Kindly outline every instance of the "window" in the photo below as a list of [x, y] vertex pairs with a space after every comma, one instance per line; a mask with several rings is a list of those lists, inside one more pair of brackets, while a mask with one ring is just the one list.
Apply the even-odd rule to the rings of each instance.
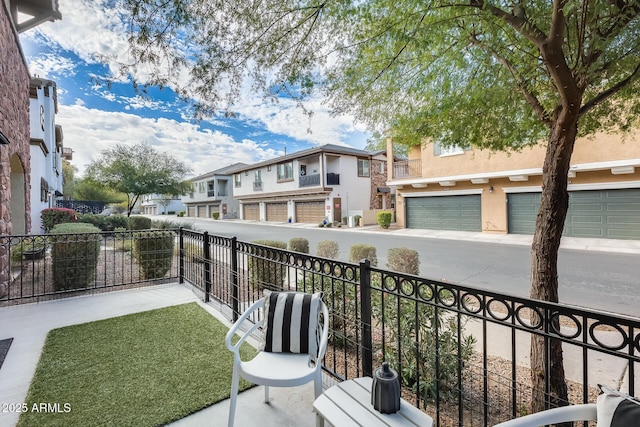
[[358, 159], [357, 162], [358, 172], [358, 176], [361, 177], [369, 177], [370, 175], [370, 160], [368, 159]]
[[234, 177], [234, 187], [239, 188], [237, 187], [241, 187], [241, 175], [239, 174], [235, 174]]
[[261, 170], [256, 170], [254, 174], [254, 182], [258, 183], [261, 182], [262, 182], [261, 177]]
[[202, 182], [198, 183], [198, 192], [200, 193], [204, 193], [206, 188], [206, 184], [205, 182]]
[[385, 172], [385, 162], [381, 161], [377, 161], [376, 164], [375, 168], [377, 173], [382, 174], [386, 173]]
[[277, 181], [292, 180], [293, 178], [293, 164], [292, 162], [288, 162], [286, 163], [282, 163], [277, 165]]
[[449, 156], [463, 154], [465, 150], [471, 149], [466, 147], [466, 149], [460, 146], [456, 145], [447, 146], [443, 146], [439, 143], [434, 143], [434, 156]]

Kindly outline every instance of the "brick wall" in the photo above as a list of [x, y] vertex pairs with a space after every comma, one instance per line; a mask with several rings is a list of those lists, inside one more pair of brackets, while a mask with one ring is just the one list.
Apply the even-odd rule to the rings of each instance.
[[[12, 233], [11, 190], [11, 162], [22, 166], [24, 187], [14, 191], [25, 191], [25, 206], [13, 214], [23, 215], [28, 229], [30, 228], [30, 216], [29, 187], [30, 167], [29, 140], [30, 136], [29, 117], [29, 73], [19, 46], [18, 37], [13, 28], [5, 2], [1, 2], [0, 11], [0, 128], [9, 141], [9, 145], [0, 146], [0, 235], [7, 235]], [[9, 259], [5, 248], [0, 247], [0, 299], [6, 290]]]
[[[387, 210], [391, 208], [391, 193], [377, 193], [377, 187], [386, 187], [387, 175], [387, 171], [386, 167], [389, 166], [384, 161], [372, 159], [371, 164], [371, 192], [370, 209], [381, 209], [382, 207], [379, 202], [379, 197], [381, 194], [385, 201]], [[384, 171], [379, 173], [380, 164], [381, 162], [384, 166]]]

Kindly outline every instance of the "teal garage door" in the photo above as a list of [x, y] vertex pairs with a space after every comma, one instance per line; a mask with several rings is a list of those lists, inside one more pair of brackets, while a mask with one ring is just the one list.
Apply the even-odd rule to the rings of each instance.
[[[619, 190], [578, 191], [570, 192], [569, 207], [563, 235], [576, 237], [624, 239], [640, 239], [640, 189], [621, 189]], [[540, 199], [540, 193], [508, 194], [508, 208], [509, 232], [515, 234], [533, 234], [535, 226], [535, 219]]]
[[407, 228], [422, 229], [447, 230], [470, 231], [481, 231], [481, 208], [480, 195], [464, 195], [458, 196], [416, 197], [406, 197], [406, 218]]

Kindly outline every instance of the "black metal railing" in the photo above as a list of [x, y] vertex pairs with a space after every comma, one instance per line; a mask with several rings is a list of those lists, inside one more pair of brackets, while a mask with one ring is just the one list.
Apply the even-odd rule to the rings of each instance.
[[299, 187], [303, 187], [318, 186], [320, 185], [320, 174], [312, 174], [308, 175], [301, 175], [299, 178]]
[[144, 230], [94, 233], [20, 236], [0, 236], [0, 257], [3, 261], [0, 270], [0, 275], [5, 282], [5, 289], [0, 289], [0, 307], [8, 304], [40, 301], [53, 298], [90, 292], [104, 291], [178, 281], [177, 248], [175, 242], [179, 230]]
[[[555, 340], [562, 343], [570, 404], [595, 402], [598, 383], [624, 387], [630, 394], [635, 394], [638, 381], [636, 370], [640, 361], [640, 320], [476, 289], [377, 268], [366, 261], [350, 263], [265, 246], [210, 234], [181, 229], [171, 231], [176, 247], [169, 270], [160, 278], [148, 279], [141, 274], [138, 257], [122, 248], [153, 232], [120, 232], [98, 235], [100, 243], [99, 259], [92, 280], [78, 289], [56, 289], [53, 274], [54, 243], [49, 236], [13, 236], [0, 238], [0, 257], [16, 258], [6, 297], [0, 296], [0, 305], [83, 292], [105, 291], [170, 281], [188, 284], [232, 321], [248, 306], [261, 297], [263, 289], [321, 292], [330, 310], [330, 345], [323, 363], [325, 374], [336, 381], [368, 375], [386, 359], [401, 375], [404, 398], [433, 416], [437, 426], [487, 426], [531, 412], [533, 393], [529, 363], [531, 337], [540, 337], [547, 353]], [[87, 235], [69, 235], [69, 242], [83, 242], [91, 240]], [[167, 253], [164, 245], [157, 255], [150, 249], [151, 259], [165, 257]], [[544, 406], [551, 406], [550, 399], [543, 394]], [[551, 375], [548, 370], [540, 373], [547, 381]]]

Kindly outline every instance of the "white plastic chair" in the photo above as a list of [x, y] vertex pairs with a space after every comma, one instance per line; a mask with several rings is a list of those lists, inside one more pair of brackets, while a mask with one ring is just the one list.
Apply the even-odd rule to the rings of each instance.
[[243, 323], [256, 311], [264, 306], [265, 300], [261, 298], [249, 307], [230, 329], [226, 336], [225, 342], [228, 349], [234, 353], [234, 363], [228, 423], [228, 427], [233, 427], [240, 377], [259, 385], [263, 385], [265, 390], [265, 403], [269, 403], [269, 387], [292, 387], [305, 384], [313, 380], [315, 397], [319, 397], [322, 392], [322, 366], [321, 361], [325, 354], [328, 340], [329, 315], [327, 306], [321, 300], [319, 312], [323, 315], [322, 322], [318, 322], [318, 328], [322, 327], [318, 349], [318, 354], [315, 358], [308, 354], [276, 353], [260, 351], [251, 361], [242, 361], [239, 352], [241, 344], [253, 333], [264, 324], [265, 320], [258, 321], [242, 335], [237, 343], [232, 344], [232, 340]]
[[596, 404], [582, 404], [578, 405], [572, 405], [550, 409], [518, 418], [495, 425], [494, 427], [536, 427], [550, 425], [560, 423], [576, 421], [593, 421], [597, 420], [597, 415]]

